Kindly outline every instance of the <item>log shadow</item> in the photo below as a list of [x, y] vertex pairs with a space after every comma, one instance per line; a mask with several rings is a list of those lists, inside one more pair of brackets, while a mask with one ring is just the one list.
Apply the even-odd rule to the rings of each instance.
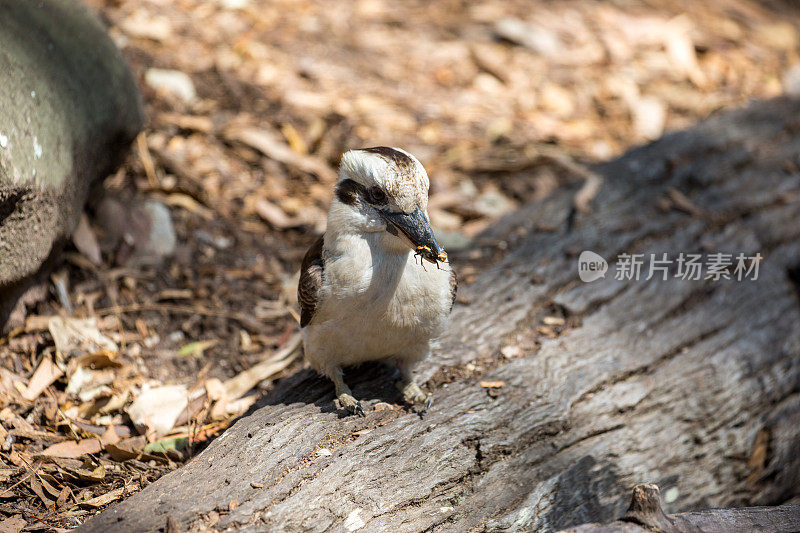
[[[340, 418], [354, 416], [345, 410], [338, 408], [335, 402], [334, 387], [330, 379], [309, 368], [304, 368], [278, 381], [273, 388], [265, 393], [242, 417], [246, 417], [267, 406], [286, 406], [294, 404], [315, 405], [321, 413], [337, 413]], [[364, 363], [358, 366], [345, 368], [344, 378], [356, 398], [360, 400], [366, 409], [379, 402], [403, 404], [403, 397], [393, 384], [399, 377], [399, 372], [392, 366], [383, 362], [376, 361]]]

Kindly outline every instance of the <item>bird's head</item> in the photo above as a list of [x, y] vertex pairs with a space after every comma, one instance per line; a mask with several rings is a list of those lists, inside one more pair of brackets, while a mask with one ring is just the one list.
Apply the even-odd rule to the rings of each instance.
[[447, 255], [435, 240], [427, 215], [429, 181], [426, 171], [416, 158], [404, 150], [385, 146], [347, 151], [342, 157], [336, 189], [336, 195], [329, 219], [329, 229], [349, 230], [365, 233], [385, 233], [387, 237], [383, 240], [388, 247], [399, 251], [410, 248], [431, 262], [446, 261]]

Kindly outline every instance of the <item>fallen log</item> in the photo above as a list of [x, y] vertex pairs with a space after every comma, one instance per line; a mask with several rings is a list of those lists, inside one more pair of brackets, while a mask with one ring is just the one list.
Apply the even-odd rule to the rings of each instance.
[[659, 487], [651, 484], [641, 484], [634, 487], [631, 503], [625, 516], [610, 524], [585, 524], [559, 533], [645, 533], [649, 532], [670, 533], [728, 533], [736, 531], [747, 532], [774, 533], [794, 531], [800, 531], [800, 505], [785, 505], [774, 507], [753, 507], [729, 509], [709, 509], [700, 511], [666, 515], [661, 506]]
[[[604, 181], [588, 213], [578, 214], [570, 234], [564, 230], [576, 189], [564, 189], [505, 218], [482, 236], [482, 243], [506, 254], [462, 287], [449, 330], [417, 374], [435, 396], [434, 408], [423, 415], [406, 409], [369, 410], [365, 418], [344, 415], [334, 409], [331, 383], [306, 370], [282, 380], [259, 404], [190, 463], [84, 524], [81, 531], [116, 531], [234, 529], [301, 531], [483, 531], [556, 530], [588, 522], [608, 522], [624, 514], [630, 489], [639, 482], [657, 483], [665, 492], [665, 511], [782, 504], [800, 492], [800, 317], [800, 160], [800, 102], [780, 99], [723, 114], [595, 168]], [[677, 257], [679, 253], [763, 255], [756, 279], [737, 281], [731, 266], [727, 279], [681, 279], [673, 265], [666, 278], [616, 279], [622, 253]], [[379, 365], [367, 365], [346, 375], [355, 395], [372, 407], [378, 400], [399, 401], [389, 371]], [[612, 263], [605, 277], [586, 284], [578, 279], [577, 260], [583, 250], [591, 250]]]

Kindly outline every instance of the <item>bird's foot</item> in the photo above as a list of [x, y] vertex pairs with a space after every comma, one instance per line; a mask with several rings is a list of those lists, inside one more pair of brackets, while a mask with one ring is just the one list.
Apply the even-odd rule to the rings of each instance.
[[341, 370], [337, 368], [332, 377], [334, 383], [336, 396], [342, 408], [347, 409], [350, 413], [359, 415], [363, 417], [366, 416], [365, 411], [360, 401], [359, 401], [353, 397], [351, 389], [343, 382]]
[[363, 417], [366, 416], [365, 411], [360, 401], [356, 399], [350, 394], [346, 393], [342, 393], [337, 396], [341, 407], [347, 410], [352, 414], [356, 414]]
[[426, 395], [421, 389], [417, 383], [413, 381], [400, 380], [396, 384], [397, 387], [401, 392], [408, 403], [415, 404], [425, 404], [425, 411], [431, 407], [433, 398], [432, 395]]

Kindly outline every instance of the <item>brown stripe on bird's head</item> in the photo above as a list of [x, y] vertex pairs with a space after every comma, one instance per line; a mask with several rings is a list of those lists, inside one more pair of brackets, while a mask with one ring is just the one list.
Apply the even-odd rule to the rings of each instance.
[[414, 160], [406, 154], [398, 150], [388, 147], [380, 146], [378, 147], [365, 148], [361, 151], [377, 154], [395, 163], [396, 166], [400, 169], [413, 169], [415, 165]]
[[359, 197], [364, 194], [364, 187], [353, 180], [349, 179], [344, 179], [336, 185], [335, 194], [339, 201], [347, 205], [354, 205], [359, 201]]

